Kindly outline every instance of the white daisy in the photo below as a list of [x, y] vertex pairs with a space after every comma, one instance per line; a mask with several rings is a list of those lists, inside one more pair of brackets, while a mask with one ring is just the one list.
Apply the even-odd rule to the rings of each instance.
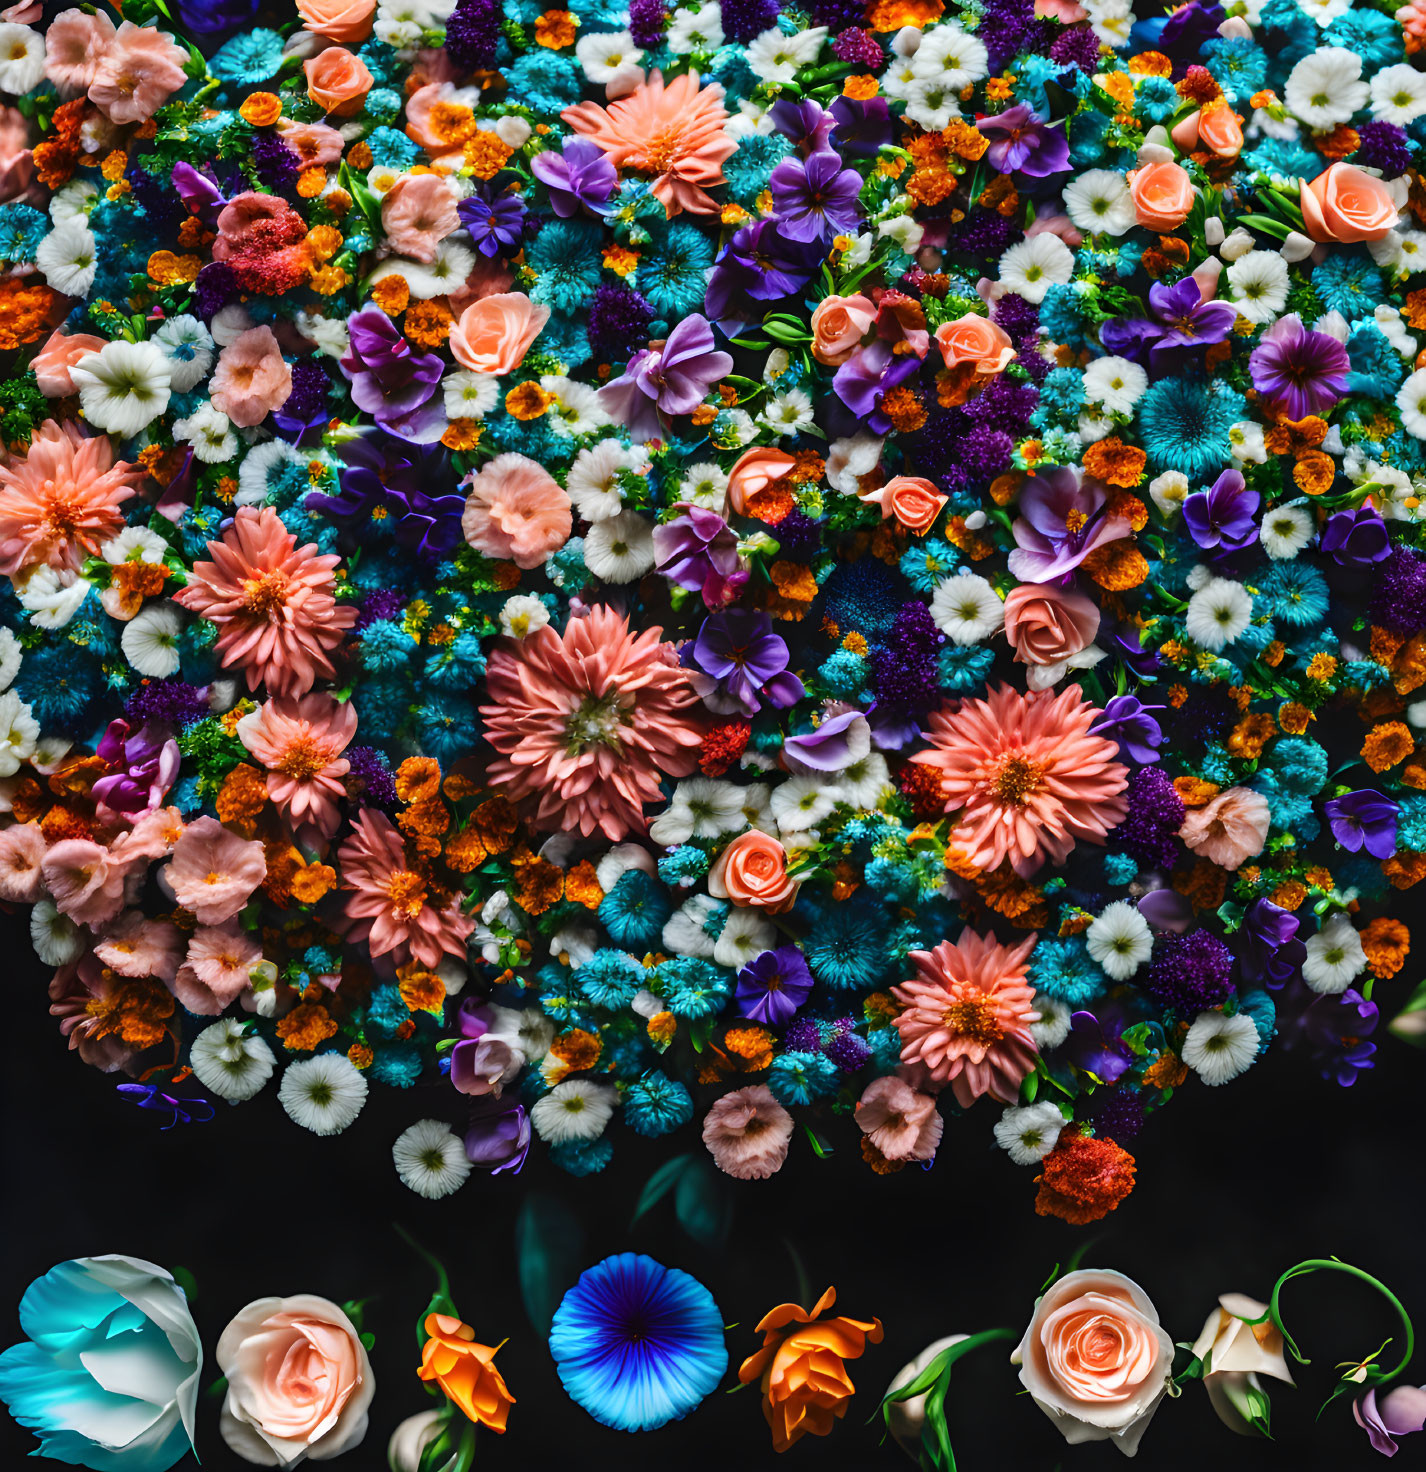
[[685, 901], [669, 918], [662, 931], [661, 942], [664, 949], [674, 954], [695, 956], [701, 959], [712, 959], [725, 908], [723, 903], [705, 894], [698, 894]]
[[1253, 250], [1237, 258], [1228, 266], [1226, 275], [1233, 292], [1232, 304], [1244, 319], [1256, 325], [1274, 321], [1285, 307], [1290, 283], [1287, 263], [1277, 251]]
[[843, 802], [859, 809], [870, 809], [877, 806], [882, 795], [891, 784], [889, 769], [884, 757], [878, 752], [872, 751], [852, 762], [837, 773], [837, 782]]
[[1315, 51], [1298, 62], [1289, 75], [1283, 94], [1288, 108], [1303, 123], [1315, 129], [1327, 129], [1350, 120], [1353, 114], [1367, 103], [1369, 95], [1368, 85], [1361, 80], [1362, 57], [1342, 47], [1326, 47]]
[[799, 69], [815, 61], [829, 33], [827, 27], [813, 27], [786, 37], [777, 27], [761, 32], [746, 48], [746, 62], [752, 73], [763, 82], [793, 83]]
[[51, 630], [65, 627], [79, 611], [93, 584], [68, 570], [63, 571], [46, 565], [37, 568], [29, 574], [24, 583], [14, 587], [20, 603], [31, 615], [31, 622], [37, 627]]
[[905, 101], [910, 97], [912, 89], [920, 79], [916, 70], [914, 55], [895, 54], [891, 63], [879, 79], [879, 93], [890, 101]]
[[120, 642], [123, 652], [131, 665], [141, 674], [149, 678], [166, 678], [177, 672], [181, 662], [177, 641], [183, 629], [183, 617], [177, 606], [169, 601], [148, 604], [132, 619], [125, 624]]
[[802, 390], [796, 389], [785, 393], [770, 396], [766, 406], [758, 416], [758, 420], [780, 437], [798, 434], [815, 424], [814, 406], [810, 396]]
[[1004, 603], [989, 582], [977, 574], [964, 572], [945, 580], [937, 585], [930, 604], [930, 613], [936, 625], [957, 645], [967, 646], [979, 643], [995, 634], [1004, 625]]
[[[755, 781], [741, 789], [741, 800], [742, 810], [747, 826], [769, 833], [773, 822], [771, 804], [771, 785]], [[750, 769], [749, 753], [745, 752], [743, 762], [744, 769]]]
[[43, 35], [27, 26], [8, 22], [0, 24], [0, 90], [19, 98], [39, 85], [45, 78], [46, 47]]
[[552, 1145], [581, 1140], [592, 1140], [602, 1135], [612, 1115], [617, 1098], [615, 1088], [577, 1078], [565, 1080], [536, 1102], [530, 1112], [531, 1123], [541, 1139]]
[[940, 131], [961, 113], [957, 91], [942, 80], [917, 77], [910, 87], [905, 106], [905, 117], [927, 131]]
[[1051, 285], [1068, 283], [1073, 275], [1074, 255], [1057, 235], [1045, 232], [1013, 245], [1000, 257], [998, 273], [1000, 283], [1008, 290], [1035, 304], [1041, 303]]
[[290, 1118], [296, 1123], [320, 1136], [339, 1135], [355, 1120], [364, 1105], [368, 1092], [368, 1081], [349, 1059], [339, 1053], [326, 1053], [288, 1064], [283, 1074], [279, 1092], [279, 1099]]
[[685, 468], [679, 490], [679, 499], [694, 505], [711, 509], [721, 509], [725, 500], [729, 479], [727, 472], [714, 463], [700, 462]]
[[100, 554], [111, 566], [135, 560], [155, 566], [162, 561], [168, 547], [164, 539], [147, 527], [139, 526], [130, 526], [101, 546]]
[[13, 631], [8, 628], [0, 628], [0, 691], [8, 689], [13, 682], [21, 667], [23, 659], [23, 649]]
[[1404, 127], [1426, 112], [1426, 77], [1409, 64], [1402, 63], [1384, 68], [1373, 75], [1370, 83], [1371, 105], [1374, 118]]
[[1316, 934], [1306, 941], [1307, 958], [1301, 967], [1304, 980], [1312, 990], [1325, 995], [1342, 994], [1366, 965], [1366, 955], [1358, 934], [1348, 915], [1338, 912], [1325, 922]]
[[40, 736], [40, 728], [29, 707], [14, 690], [5, 690], [0, 696], [0, 777], [12, 776], [34, 752]]
[[630, 510], [594, 524], [585, 535], [583, 553], [585, 564], [594, 575], [608, 584], [625, 584], [636, 581], [652, 569], [656, 560], [652, 526], [639, 512]]
[[649, 836], [656, 843], [670, 847], [686, 844], [693, 839], [715, 839], [725, 834], [739, 833], [748, 825], [742, 807], [742, 790], [734, 783], [711, 778], [695, 777], [678, 782], [668, 808], [650, 823]]
[[720, 5], [717, 0], [707, 0], [696, 10], [681, 6], [675, 9], [665, 33], [665, 41], [670, 51], [676, 55], [688, 55], [695, 52], [712, 53], [723, 46], [724, 40]]
[[712, 958], [716, 964], [735, 970], [742, 968], [776, 943], [777, 931], [771, 922], [759, 911], [751, 907], [734, 907], [727, 917], [715, 943]]
[[[1368, 242], [1367, 249], [1377, 265], [1403, 275], [1426, 269], [1426, 231], [1393, 229], [1379, 240]], [[1415, 356], [1410, 346], [1396, 339], [1393, 343], [1406, 358]], [[1379, 316], [1383, 310], [1396, 311], [1399, 319], [1399, 309], [1378, 307], [1375, 313]]]
[[920, 248], [924, 235], [924, 226], [908, 212], [879, 221], [877, 228], [878, 236], [892, 240], [908, 254], [913, 254]]
[[911, 59], [918, 80], [938, 83], [952, 93], [956, 93], [986, 77], [989, 73], [987, 48], [981, 40], [947, 19], [925, 34]]
[[1170, 470], [1163, 473], [1150, 482], [1148, 489], [1150, 497], [1161, 514], [1167, 518], [1175, 515], [1190, 492], [1190, 484], [1183, 472]]
[[246, 1100], [256, 1095], [264, 1086], [274, 1071], [275, 1059], [267, 1043], [254, 1032], [249, 1033], [241, 1021], [229, 1017], [205, 1028], [192, 1041], [189, 1064], [201, 1083], [214, 1094], [233, 1102]]
[[70, 371], [79, 392], [82, 415], [97, 428], [125, 438], [136, 434], [161, 414], [168, 406], [172, 378], [168, 359], [156, 343], [113, 340], [96, 353], [86, 354]]
[[172, 389], [178, 392], [188, 392], [206, 377], [214, 362], [214, 342], [205, 325], [195, 317], [185, 314], [168, 319], [155, 334], [153, 340], [169, 360]]
[[60, 913], [52, 900], [46, 897], [40, 899], [31, 909], [29, 925], [32, 944], [36, 954], [43, 964], [57, 967], [72, 963], [87, 948], [84, 933], [76, 923]]
[[471, 418], [481, 419], [499, 403], [499, 380], [497, 376], [459, 370], [444, 377], [441, 383], [445, 410], [449, 419]]
[[548, 607], [537, 597], [526, 595], [516, 595], [508, 599], [500, 610], [499, 621], [502, 634], [506, 637], [523, 639], [549, 624], [551, 616]]
[[1236, 464], [1240, 466], [1248, 463], [1259, 464], [1265, 463], [1267, 458], [1263, 426], [1255, 421], [1239, 421], [1230, 426], [1229, 435], [1230, 451]]
[[1045, 993], [1037, 993], [1032, 1000], [1032, 1006], [1039, 1015], [1039, 1020], [1029, 1026], [1030, 1035], [1041, 1053], [1049, 1052], [1060, 1045], [1069, 1035], [1071, 1029], [1072, 1013], [1069, 1005]]
[[220, 464], [236, 457], [239, 442], [227, 415], [210, 403], [204, 403], [192, 415], [175, 421], [173, 425], [173, 438], [190, 443], [196, 460], [209, 464]]
[[1066, 214], [1077, 228], [1087, 234], [1122, 235], [1135, 226], [1136, 216], [1128, 183], [1123, 174], [1113, 170], [1096, 169], [1088, 171], [1069, 180], [1064, 186], [1062, 195]]
[[[622, 511], [622, 493], [621, 476], [642, 466], [642, 457], [621, 445], [617, 439], [607, 438], [578, 452], [567, 475], [566, 490], [576, 511], [585, 520], [592, 523], [616, 517]], [[719, 490], [718, 497], [721, 504], [723, 491]]]
[[424, 1198], [434, 1200], [453, 1194], [467, 1180], [472, 1168], [462, 1142], [443, 1121], [421, 1120], [407, 1129], [394, 1142], [392, 1154], [397, 1174], [406, 1186]]
[[1395, 397], [1395, 402], [1401, 414], [1402, 427], [1417, 439], [1426, 439], [1426, 368], [1411, 374], [1401, 386]]
[[[1355, 0], [1298, 0], [1299, 8], [1314, 19], [1321, 29], [1325, 29], [1331, 25], [1332, 21], [1351, 10]], [[1258, 19], [1249, 19], [1249, 24], [1256, 26]]]
[[1239, 1076], [1251, 1066], [1260, 1051], [1260, 1037], [1252, 1018], [1241, 1012], [1230, 1016], [1218, 1011], [1202, 1012], [1189, 1028], [1181, 1053], [1183, 1062], [1196, 1072], [1204, 1084], [1211, 1086], [1222, 1085]]
[[617, 96], [637, 85], [642, 79], [642, 71], [639, 65], [644, 52], [636, 46], [629, 30], [583, 35], [576, 44], [575, 54], [589, 82], [606, 87], [610, 96]]
[[1055, 1146], [1066, 1122], [1058, 1106], [1048, 1102], [1039, 1102], [1028, 1106], [1007, 1108], [993, 1129], [996, 1141], [1017, 1165], [1032, 1165], [1043, 1159]]
[[1285, 505], [1272, 509], [1264, 515], [1260, 530], [1260, 541], [1265, 553], [1272, 560], [1291, 560], [1311, 542], [1316, 530], [1312, 514], [1303, 506]]
[[591, 386], [560, 375], [544, 375], [539, 382], [551, 400], [546, 412], [546, 418], [554, 432], [564, 438], [572, 438], [588, 434], [611, 423], [611, 417], [602, 405], [598, 390]]
[[51, 288], [65, 295], [82, 298], [87, 295], [93, 284], [97, 269], [97, 243], [85, 220], [77, 218], [58, 226], [45, 237], [35, 251], [35, 263]]
[[1130, 413], [1148, 389], [1148, 374], [1140, 365], [1118, 356], [1107, 356], [1093, 360], [1085, 369], [1083, 379], [1086, 398], [1091, 402], [1099, 404], [1110, 413]]
[[1128, 980], [1151, 955], [1153, 944], [1151, 929], [1135, 904], [1125, 899], [1109, 904], [1092, 922], [1086, 933], [1086, 944], [1090, 956], [1110, 978], [1120, 981]]
[[831, 814], [841, 799], [840, 789], [820, 773], [805, 773], [792, 776], [774, 788], [771, 797], [772, 812], [779, 829], [787, 833], [800, 832], [816, 826], [821, 820]]
[[1252, 620], [1253, 596], [1240, 584], [1221, 578], [1212, 578], [1190, 598], [1185, 620], [1187, 636], [1204, 649], [1217, 653], [1232, 644], [1246, 629]]

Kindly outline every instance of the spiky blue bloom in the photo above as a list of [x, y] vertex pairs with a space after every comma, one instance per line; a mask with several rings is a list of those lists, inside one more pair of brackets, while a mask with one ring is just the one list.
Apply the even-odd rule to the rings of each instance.
[[683, 845], [674, 849], [658, 861], [658, 874], [665, 884], [676, 885], [692, 883], [708, 872], [710, 865], [709, 855], [705, 851], [690, 845]]
[[453, 762], [473, 749], [478, 743], [480, 730], [473, 706], [469, 702], [454, 695], [432, 692], [420, 703], [415, 713], [415, 725], [423, 751], [443, 764]]
[[693, 1116], [693, 1102], [689, 1091], [683, 1084], [669, 1078], [661, 1072], [653, 1072], [637, 1080], [624, 1091], [624, 1121], [635, 1133], [651, 1138], [665, 1135], [687, 1123]]
[[820, 1052], [791, 1051], [779, 1055], [773, 1063], [767, 1079], [768, 1087], [778, 1101], [788, 1107], [803, 1106], [829, 1094], [835, 1089], [839, 1075], [836, 1065]]
[[809, 906], [811, 929], [804, 941], [804, 955], [813, 974], [833, 990], [846, 990], [877, 985], [888, 966], [886, 917], [882, 905], [859, 893], [843, 904], [826, 903]]
[[573, 1140], [560, 1143], [549, 1148], [552, 1163], [572, 1175], [578, 1178], [601, 1172], [610, 1162], [613, 1152], [613, 1143], [606, 1134], [592, 1140]]
[[1384, 287], [1381, 273], [1366, 254], [1343, 248], [1331, 255], [1311, 272], [1312, 286], [1326, 308], [1338, 312], [1350, 322], [1368, 316], [1384, 299]]
[[1319, 570], [1300, 560], [1277, 563], [1264, 582], [1262, 592], [1267, 601], [1267, 610], [1277, 622], [1292, 628], [1310, 628], [1322, 623], [1330, 613], [1330, 591], [1325, 578]]
[[1138, 406], [1140, 438], [1156, 469], [1180, 469], [1191, 481], [1211, 479], [1232, 458], [1228, 433], [1233, 424], [1247, 415], [1247, 400], [1221, 380], [1204, 381], [1170, 376], [1151, 386]]
[[591, 1004], [611, 1010], [627, 1007], [643, 984], [644, 970], [632, 957], [619, 951], [600, 950], [574, 971], [574, 983]]
[[565, 108], [579, 101], [583, 82], [583, 71], [573, 58], [557, 54], [546, 48], [536, 46], [523, 53], [507, 71], [508, 95], [519, 100], [537, 113], [557, 115]]
[[988, 645], [965, 646], [948, 644], [938, 652], [938, 680], [943, 689], [958, 694], [978, 689], [985, 683], [995, 659], [995, 651]]
[[1033, 950], [1027, 976], [1036, 989], [1075, 1008], [1082, 1007], [1102, 992], [1105, 985], [1105, 975], [1089, 956], [1086, 944], [1081, 936], [1041, 940]]
[[598, 916], [616, 946], [638, 953], [654, 948], [661, 939], [663, 927], [672, 912], [672, 905], [666, 889], [655, 877], [640, 869], [632, 868], [624, 873], [599, 904]]
[[255, 28], [235, 36], [223, 44], [207, 63], [213, 77], [238, 86], [253, 86], [276, 76], [283, 59], [283, 37], [276, 32], [263, 28]]
[[410, 1043], [397, 1043], [379, 1048], [367, 1073], [369, 1077], [384, 1085], [399, 1088], [411, 1088], [417, 1083], [424, 1069], [424, 1062], [419, 1048]]
[[698, 957], [678, 957], [660, 964], [655, 973], [663, 985], [663, 998], [668, 1011], [680, 1018], [693, 1019], [714, 1014], [722, 1008], [730, 992], [731, 974]]
[[714, 248], [705, 233], [687, 222], [677, 220], [650, 228], [651, 243], [641, 256], [636, 275], [636, 288], [660, 314], [676, 320], [700, 308], [704, 300], [707, 269], [713, 265]]

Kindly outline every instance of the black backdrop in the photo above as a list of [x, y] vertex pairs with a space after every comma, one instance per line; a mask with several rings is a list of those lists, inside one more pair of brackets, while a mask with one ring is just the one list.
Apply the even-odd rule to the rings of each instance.
[[[1092, 1236], [1085, 1264], [1121, 1269], [1145, 1287], [1174, 1339], [1192, 1341], [1220, 1291], [1266, 1295], [1277, 1272], [1303, 1258], [1336, 1255], [1385, 1280], [1426, 1328], [1426, 1255], [1422, 1249], [1421, 1056], [1380, 1031], [1379, 1068], [1345, 1091], [1277, 1053], [1225, 1088], [1186, 1087], [1139, 1137], [1137, 1189], [1107, 1221], [1083, 1230], [1033, 1215], [1031, 1175], [988, 1144], [989, 1120], [951, 1122], [934, 1168], [875, 1178], [841, 1137], [838, 1154], [819, 1162], [799, 1137], [786, 1167], [768, 1183], [735, 1183], [736, 1214], [725, 1250], [699, 1248], [677, 1227], [668, 1201], [630, 1227], [642, 1184], [675, 1147], [617, 1130], [614, 1162], [599, 1176], [576, 1181], [547, 1165], [537, 1144], [520, 1176], [472, 1177], [455, 1197], [426, 1203], [399, 1184], [389, 1154], [394, 1136], [419, 1117], [458, 1118], [449, 1089], [373, 1090], [360, 1119], [344, 1136], [319, 1140], [286, 1119], [273, 1088], [207, 1123], [160, 1132], [156, 1117], [121, 1100], [109, 1079], [69, 1055], [47, 1008], [43, 974], [16, 919], [0, 919], [9, 972], [4, 1040], [4, 1275], [0, 1285], [0, 1347], [19, 1338], [15, 1306], [29, 1280], [68, 1257], [121, 1251], [192, 1272], [200, 1287], [192, 1307], [209, 1357], [228, 1318], [252, 1298], [312, 1291], [339, 1302], [367, 1297], [377, 1386], [368, 1441], [334, 1465], [361, 1472], [385, 1467], [385, 1440], [399, 1419], [432, 1404], [416, 1377], [415, 1320], [431, 1293], [431, 1273], [392, 1231], [397, 1221], [448, 1264], [457, 1305], [487, 1343], [510, 1338], [498, 1359], [517, 1401], [506, 1438], [481, 1433], [478, 1467], [675, 1468], [894, 1468], [911, 1464], [866, 1421], [893, 1372], [934, 1337], [1001, 1325], [1021, 1328], [1050, 1269]], [[691, 1418], [638, 1438], [601, 1428], [564, 1396], [545, 1343], [524, 1317], [512, 1241], [519, 1202], [531, 1190], [555, 1195], [579, 1214], [587, 1235], [586, 1266], [612, 1251], [639, 1250], [691, 1272], [710, 1287], [728, 1324], [732, 1365], [755, 1347], [754, 1324], [771, 1305], [798, 1296], [794, 1252], [804, 1265], [812, 1296], [834, 1283], [841, 1312], [885, 1321], [886, 1339], [850, 1367], [858, 1390], [848, 1417], [827, 1440], [808, 1439], [777, 1459], [753, 1389], [711, 1396]], [[1285, 1289], [1284, 1315], [1312, 1365], [1298, 1371], [1299, 1390], [1273, 1390], [1275, 1444], [1234, 1437], [1215, 1420], [1200, 1385], [1162, 1406], [1138, 1454], [1147, 1470], [1383, 1467], [1342, 1401], [1314, 1421], [1338, 1360], [1359, 1359], [1396, 1329], [1388, 1307], [1340, 1274], [1320, 1274]], [[1067, 1447], [1025, 1396], [999, 1345], [960, 1363], [949, 1412], [962, 1472], [1115, 1468], [1120, 1455], [1107, 1444]], [[245, 1467], [219, 1439], [216, 1400], [200, 1401], [199, 1454], [212, 1472]], [[13, 1467], [34, 1439], [0, 1415], [0, 1467]], [[1404, 1444], [1402, 1466], [1426, 1461], [1425, 1434]], [[703, 1148], [690, 1127], [675, 1148]], [[1426, 1383], [1426, 1347], [1411, 1378]]]

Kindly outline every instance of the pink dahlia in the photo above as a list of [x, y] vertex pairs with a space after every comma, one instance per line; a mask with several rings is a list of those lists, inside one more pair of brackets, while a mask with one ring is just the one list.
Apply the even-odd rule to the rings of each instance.
[[489, 764], [488, 779], [513, 800], [536, 799], [535, 824], [546, 830], [578, 829], [585, 837], [600, 829], [613, 842], [645, 829], [644, 804], [658, 801], [661, 776], [686, 777], [695, 766], [703, 731], [695, 714], [699, 701], [671, 645], [660, 642], [662, 630], [656, 626], [634, 637], [625, 619], [609, 608], [597, 607], [585, 618], [572, 618], [561, 636], [548, 627], [491, 656], [486, 677], [494, 704], [481, 708], [487, 738], [502, 756]]
[[978, 868], [994, 872], [1007, 857], [1017, 873], [1027, 878], [1047, 859], [1061, 864], [1079, 841], [1098, 843], [1127, 816], [1127, 768], [1116, 761], [1117, 743], [1092, 734], [1089, 727], [1103, 712], [1085, 702], [1077, 685], [1055, 694], [1048, 690], [1023, 694], [1002, 684], [985, 698], [950, 702], [932, 715], [929, 734], [932, 746], [911, 758], [938, 771], [947, 814], [957, 814], [950, 838]]
[[331, 679], [336, 673], [329, 656], [358, 617], [356, 607], [335, 603], [333, 571], [341, 559], [335, 555], [319, 555], [314, 543], [299, 548], [272, 508], [243, 507], [221, 540], [207, 544], [213, 560], [194, 563], [188, 586], [175, 595], [178, 603], [219, 625], [218, 649], [224, 666], [243, 666], [250, 691], [264, 683], [273, 694], [297, 696], [307, 693], [318, 678]]
[[474, 928], [475, 918], [462, 912], [459, 897], [434, 895], [426, 878], [408, 866], [403, 840], [385, 816], [365, 809], [358, 814], [353, 831], [338, 852], [344, 888], [352, 892], [344, 900], [345, 920], [338, 923], [348, 941], [366, 941], [373, 957], [390, 953], [397, 966], [414, 961], [430, 970], [438, 966], [444, 956], [466, 957], [466, 940]]
[[719, 1169], [739, 1179], [765, 1179], [780, 1169], [786, 1158], [793, 1129], [793, 1118], [765, 1085], [754, 1085], [728, 1093], [714, 1103], [704, 1121], [702, 1137]]
[[1028, 1029], [1041, 1015], [1033, 1007], [1034, 988], [1025, 980], [1026, 964], [1037, 937], [1033, 934], [1012, 949], [966, 928], [955, 944], [945, 941], [931, 951], [913, 951], [909, 955], [918, 975], [891, 990], [904, 1009], [894, 1020], [901, 1037], [902, 1063], [923, 1065], [934, 1081], [950, 1085], [957, 1101], [964, 1109], [985, 1093], [1005, 1104], [1016, 1100], [1022, 1079], [1031, 1071], [1038, 1051]]
[[300, 841], [312, 843], [331, 839], [340, 824], [339, 802], [347, 796], [343, 780], [351, 766], [340, 754], [354, 737], [358, 718], [352, 706], [325, 694], [313, 693], [296, 700], [285, 698], [272, 699], [237, 722], [237, 734], [249, 752], [268, 769], [266, 783], [269, 797], [292, 821]]

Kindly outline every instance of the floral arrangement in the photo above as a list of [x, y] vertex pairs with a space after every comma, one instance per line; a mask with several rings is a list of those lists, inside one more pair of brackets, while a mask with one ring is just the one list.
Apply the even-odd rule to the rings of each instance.
[[[1036, 1211], [1088, 1222], [1133, 1188], [1135, 1136], [1173, 1093], [1230, 1082], [1275, 1045], [1299, 1048], [1341, 1086], [1374, 1065], [1378, 983], [1401, 987], [1411, 941], [1396, 900], [1426, 875], [1426, 587], [1418, 489], [1426, 472], [1422, 157], [1426, 103], [1416, 8], [1249, 0], [1134, 15], [1124, 0], [583, 0], [296, 0], [144, 0], [3, 21], [1, 378], [0, 900], [26, 906], [58, 1023], [79, 1055], [172, 1124], [275, 1085], [290, 1117], [321, 1135], [348, 1127], [375, 1083], [445, 1100], [395, 1146], [402, 1179], [431, 1197], [523, 1162], [533, 1134], [576, 1176], [605, 1167], [618, 1119], [643, 1137], [695, 1128], [720, 1169], [743, 1180], [775, 1173], [798, 1136], [821, 1155], [849, 1137], [875, 1173], [933, 1160], [946, 1120], [973, 1108], [1038, 1185]], [[1391, 1001], [1419, 1035], [1424, 993]]]

